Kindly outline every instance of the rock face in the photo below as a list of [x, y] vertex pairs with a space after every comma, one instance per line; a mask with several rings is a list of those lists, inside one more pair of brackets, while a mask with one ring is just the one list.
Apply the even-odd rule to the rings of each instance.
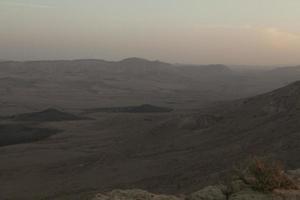
[[112, 192], [105, 194], [98, 194], [93, 200], [300, 200], [300, 169], [298, 170], [288, 171], [287, 174], [294, 180], [298, 187], [298, 189], [290, 190], [276, 189], [272, 192], [260, 192], [253, 189], [248, 185], [241, 180], [235, 180], [231, 183], [226, 186], [222, 185], [213, 186], [209, 186], [188, 195], [177, 196], [169, 195], [158, 195], [141, 190], [136, 189], [130, 190], [113, 190]]

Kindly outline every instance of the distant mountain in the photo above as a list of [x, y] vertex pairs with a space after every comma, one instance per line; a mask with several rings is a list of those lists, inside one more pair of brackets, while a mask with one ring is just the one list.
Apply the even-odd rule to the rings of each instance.
[[[93, 59], [69, 60], [39, 61], [26, 61], [22, 62], [10, 61], [0, 63], [0, 95], [5, 99], [4, 102], [9, 102], [15, 106], [7, 107], [4, 103], [2, 109], [9, 113], [23, 109], [24, 105], [28, 108], [39, 107], [31, 111], [41, 110], [47, 106], [68, 108], [72, 105], [72, 108], [103, 107], [115, 105], [141, 104], [145, 103], [145, 99], [152, 104], [158, 104], [168, 107], [168, 102], [175, 102], [175, 106], [179, 107], [183, 105], [191, 106], [192, 103], [186, 104], [185, 101], [199, 102], [195, 104], [204, 104], [215, 99], [229, 99], [244, 96], [243, 90], [230, 90], [241, 79], [236, 74], [232, 73], [229, 68], [223, 65], [207, 65], [201, 66], [179, 65], [175, 65], [159, 61], [153, 61], [140, 58], [128, 58], [120, 61], [109, 61]], [[173, 101], [180, 98], [180, 102]], [[30, 82], [32, 85], [25, 88]], [[100, 97], [103, 101], [98, 101]], [[201, 95], [201, 101], [198, 100]]]
[[265, 77], [265, 79], [273, 81], [276, 85], [277, 82], [280, 82], [286, 84], [292, 83], [292, 82], [300, 80], [300, 66], [292, 66], [290, 67], [281, 67], [270, 70], [263, 74]]
[[[73, 109], [85, 109], [89, 107], [110, 107], [114, 105], [137, 105], [145, 103], [145, 99], [151, 104], [155, 104], [168, 107], [170, 102], [172, 102], [172, 107], [181, 109], [202, 107], [217, 101], [222, 101], [248, 97], [263, 93], [288, 84], [299, 79], [300, 75], [297, 71], [298, 67], [292, 68], [282, 68], [274, 70], [266, 70], [255, 73], [235, 71], [229, 67], [221, 64], [209, 65], [184, 65], [172, 64], [159, 61], [153, 61], [141, 58], [129, 58], [119, 61], [109, 61], [93, 59], [67, 60], [39, 61], [28, 61], [20, 62], [12, 61], [0, 62], [0, 94], [2, 97], [0, 109], [9, 114], [26, 108], [33, 109], [28, 111], [34, 111], [43, 109], [49, 106], [55, 107], [56, 106]], [[7, 106], [7, 101], [12, 106]]]
[[127, 58], [120, 61], [119, 62], [119, 63], [130, 64], [136, 65], [141, 64], [152, 64], [150, 63], [155, 64], [166, 64], [168, 63], [164, 63], [159, 61], [151, 61], [146, 59], [135, 57], [130, 57], [132, 58]]
[[228, 66], [220, 64], [213, 64], [211, 65], [180, 65], [183, 67], [189, 70], [197, 71], [202, 72], [220, 73], [232, 73], [232, 71]]
[[286, 73], [288, 74], [293, 72], [300, 73], [300, 66], [292, 66], [288, 67], [280, 67], [270, 70], [270, 72], [275, 73]]
[[93, 59], [69, 60], [40, 61], [28, 61], [20, 62], [14, 61], [0, 62], [0, 70], [9, 71], [13, 73], [18, 73], [20, 72], [25, 73], [27, 72], [23, 70], [29, 71], [27, 73], [32, 72], [29, 70], [35, 70], [35, 73], [44, 71], [44, 72], [48, 73], [56, 70], [58, 76], [62, 72], [78, 72], [78, 70], [83, 70], [83, 72], [89, 72], [90, 70], [94, 70], [94, 72], [101, 71], [105, 70], [105, 71], [113, 73], [122, 71], [123, 72], [132, 72], [137, 73], [142, 72], [142, 73], [146, 72], [151, 73], [152, 71], [157, 73], [164, 72], [175, 73], [180, 73], [191, 70], [194, 72], [199, 70], [199, 72], [228, 72], [231, 70], [224, 65], [198, 65], [200, 66], [192, 65], [174, 65], [167, 63], [159, 61], [152, 61], [140, 58], [127, 58], [123, 60], [119, 61], [109, 61]]

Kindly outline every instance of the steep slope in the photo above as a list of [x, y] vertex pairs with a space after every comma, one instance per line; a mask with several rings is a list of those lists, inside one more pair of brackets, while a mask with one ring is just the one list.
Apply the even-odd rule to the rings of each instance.
[[300, 164], [300, 158], [297, 156], [300, 151], [300, 144], [296, 141], [300, 141], [300, 80], [287, 86], [268, 93], [236, 102], [223, 114], [223, 121], [218, 126], [213, 128], [217, 131], [219, 127], [226, 127], [220, 132], [231, 138], [242, 138], [236, 143], [240, 143], [245, 151], [251, 153], [270, 153], [279, 158], [285, 161], [293, 167]]
[[[201, 185], [205, 182], [213, 179], [226, 169], [230, 169], [235, 163], [246, 158], [251, 155], [257, 155], [270, 156], [283, 161], [291, 168], [296, 167], [300, 165], [300, 159], [299, 155], [300, 149], [300, 112], [299, 108], [300, 96], [300, 81], [272, 92], [247, 99], [225, 104], [215, 109], [190, 116], [185, 116], [176, 118], [172, 118], [155, 128], [143, 136], [143, 140], [138, 140], [141, 146], [138, 152], [131, 148], [133, 158], [153, 159], [159, 157], [164, 158], [170, 162], [174, 161], [173, 168], [169, 170], [169, 174], [153, 179], [148, 179], [141, 182], [148, 187], [162, 182], [168, 185], [173, 181], [185, 185], [184, 190], [193, 188], [197, 184]], [[162, 168], [169, 166], [165, 163]]]

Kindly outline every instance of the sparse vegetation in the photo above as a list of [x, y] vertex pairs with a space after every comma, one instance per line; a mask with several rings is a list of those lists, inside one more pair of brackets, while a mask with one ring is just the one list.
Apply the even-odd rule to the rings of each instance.
[[263, 192], [270, 192], [276, 189], [297, 189], [295, 182], [284, 173], [284, 168], [281, 163], [277, 161], [273, 161], [269, 159], [255, 157], [249, 160], [243, 170], [237, 170], [239, 178], [249, 185], [255, 190]]

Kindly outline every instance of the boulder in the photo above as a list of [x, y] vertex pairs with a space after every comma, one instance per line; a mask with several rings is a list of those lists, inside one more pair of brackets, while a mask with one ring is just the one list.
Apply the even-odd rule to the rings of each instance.
[[251, 187], [248, 185], [243, 181], [241, 180], [236, 180], [232, 181], [229, 185], [228, 183], [228, 193], [230, 194], [239, 192], [245, 189], [249, 189]]
[[210, 186], [203, 188], [203, 189], [193, 193], [188, 197], [188, 200], [225, 200], [227, 199], [225, 194], [223, 192], [223, 188], [220, 186]]

